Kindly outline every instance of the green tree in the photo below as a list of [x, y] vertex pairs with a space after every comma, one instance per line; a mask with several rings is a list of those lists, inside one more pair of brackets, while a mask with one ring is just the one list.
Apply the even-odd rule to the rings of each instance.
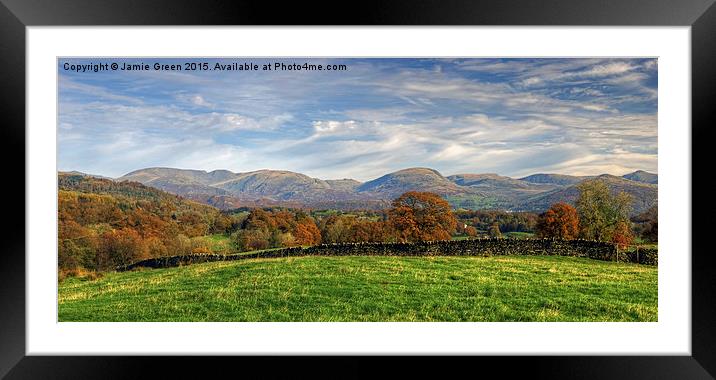
[[613, 235], [618, 226], [622, 231], [625, 225], [631, 228], [631, 223], [629, 219], [629, 215], [633, 201], [632, 196], [624, 192], [613, 195], [604, 181], [597, 179], [583, 182], [577, 185], [580, 193], [575, 205], [579, 215], [580, 236], [585, 239], [601, 241], [612, 241]]

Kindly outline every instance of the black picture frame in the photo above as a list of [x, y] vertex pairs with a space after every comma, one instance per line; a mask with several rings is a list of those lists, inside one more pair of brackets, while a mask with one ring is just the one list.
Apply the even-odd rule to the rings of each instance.
[[[715, 207], [708, 200], [709, 144], [714, 140], [714, 129], [710, 124], [716, 109], [716, 7], [713, 0], [672, 1], [668, 0], [552, 0], [546, 1], [512, 0], [477, 2], [462, 0], [393, 1], [389, 2], [365, 1], [358, 3], [293, 1], [281, 5], [265, 1], [200, 1], [178, 0], [143, 1], [127, 0], [96, 1], [88, 0], [0, 0], [0, 93], [2, 149], [7, 195], [3, 204], [6, 213], [3, 250], [0, 261], [0, 375], [13, 379], [36, 378], [115, 378], [151, 376], [150, 368], [161, 368], [163, 378], [189, 376], [188, 368], [201, 368], [202, 378], [220, 374], [234, 376], [236, 372], [224, 372], [226, 365], [235, 366], [237, 358], [179, 357], [42, 357], [25, 355], [25, 232], [25, 205], [33, 200], [26, 198], [25, 166], [18, 163], [25, 157], [25, 70], [26, 26], [50, 25], [400, 25], [526, 25], [691, 26], [692, 85], [692, 195], [691, 202], [700, 206], [692, 210], [692, 356], [562, 357], [477, 357], [448, 366], [406, 365], [398, 358], [378, 358], [385, 365], [382, 375], [407, 374], [409, 367], [425, 375], [434, 372], [444, 377], [454, 369], [479, 368], [479, 373], [487, 374], [489, 369], [497, 369], [501, 374], [556, 378], [712, 378], [716, 372], [715, 324], [716, 320], [716, 284], [713, 273], [714, 255], [706, 247], [709, 225], [704, 217]], [[276, 365], [277, 358], [253, 358], [247, 366], [261, 369], [266, 377], [303, 373], [319, 374], [329, 368], [316, 365], [315, 358], [281, 358], [282, 365]], [[335, 377], [365, 377], [374, 373], [363, 358], [341, 358], [334, 364], [340, 371]], [[688, 126], [672, 126], [688, 132]]]

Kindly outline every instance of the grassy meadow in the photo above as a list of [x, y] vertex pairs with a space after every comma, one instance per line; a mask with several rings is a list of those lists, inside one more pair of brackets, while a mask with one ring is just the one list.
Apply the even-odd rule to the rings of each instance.
[[69, 278], [59, 284], [59, 321], [657, 321], [657, 267], [556, 256], [498, 256], [494, 257], [300, 257], [280, 259], [258, 259], [200, 264], [174, 268], [108, 273], [99, 279]]

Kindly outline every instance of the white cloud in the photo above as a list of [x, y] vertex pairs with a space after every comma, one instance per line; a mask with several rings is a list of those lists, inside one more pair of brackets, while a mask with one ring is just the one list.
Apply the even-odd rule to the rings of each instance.
[[[625, 112], [623, 104], [648, 104], [656, 98], [656, 89], [646, 83], [657, 60], [581, 59], [575, 60], [534, 60], [503, 62], [492, 60], [444, 60], [418, 68], [394, 69], [364, 62], [351, 63], [349, 73], [335, 74], [217, 75], [148, 75], [140, 72], [131, 83], [145, 89], [161, 89], [169, 100], [160, 103], [159, 97], [145, 99], [100, 86], [69, 81], [61, 82], [62, 90], [69, 95], [61, 98], [59, 117], [60, 162], [63, 168], [113, 176], [146, 166], [170, 166], [210, 170], [222, 168], [240, 172], [265, 168], [299, 171], [320, 178], [354, 178], [367, 181], [387, 172], [413, 166], [433, 167], [446, 175], [463, 172], [491, 172], [516, 176], [548, 171], [570, 174], [595, 174], [632, 169], [656, 170], [656, 112]], [[487, 72], [504, 79], [488, 81], [469, 76]], [[184, 89], [177, 96], [175, 87]]]
[[347, 121], [339, 121], [329, 120], [327, 121], [314, 121], [312, 124], [316, 134], [321, 135], [344, 133], [350, 133], [356, 130], [357, 125], [355, 121], [351, 120]]
[[213, 105], [212, 104], [206, 101], [203, 97], [199, 95], [195, 95], [190, 98], [191, 103], [195, 104], [194, 105], [206, 107], [210, 107]]
[[596, 65], [584, 71], [571, 74], [575, 77], [583, 78], [584, 77], [590, 78], [591, 77], [602, 77], [611, 76], [628, 72], [633, 70], [637, 67], [624, 62], [615, 62], [601, 65]]

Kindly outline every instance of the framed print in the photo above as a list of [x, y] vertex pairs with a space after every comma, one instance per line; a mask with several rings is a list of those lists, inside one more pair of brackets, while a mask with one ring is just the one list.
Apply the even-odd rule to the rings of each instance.
[[[24, 212], [13, 196], [7, 215], [25, 215], [24, 224], [14, 220], [7, 227], [12, 240], [3, 259], [2, 373], [10, 377], [93, 377], [98, 368], [149, 367], [157, 362], [129, 355], [153, 355], [166, 368], [181, 360], [214, 367], [207, 355], [225, 356], [219, 362], [255, 355], [282, 355], [290, 364], [296, 355], [468, 355], [480, 365], [503, 367], [517, 360], [531, 376], [584, 377], [618, 376], [708, 378], [714, 373], [712, 257], [697, 243], [707, 237], [705, 165], [714, 90], [715, 7], [709, 1], [672, 4], [561, 2], [548, 8], [522, 1], [485, 5], [462, 3], [383, 4], [333, 19], [294, 5], [276, 13], [250, 2], [203, 6], [187, 2], [138, 5], [6, 1], [2, 10], [4, 120], [10, 178], [24, 178]], [[340, 359], [359, 373], [364, 359]], [[24, 175], [9, 158], [25, 157]]]

